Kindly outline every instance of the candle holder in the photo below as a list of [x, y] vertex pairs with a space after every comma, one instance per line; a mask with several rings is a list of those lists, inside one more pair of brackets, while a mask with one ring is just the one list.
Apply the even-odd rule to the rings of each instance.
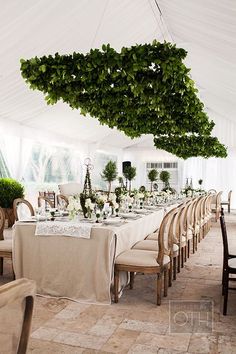
[[96, 215], [96, 223], [99, 223], [100, 213], [97, 212]]

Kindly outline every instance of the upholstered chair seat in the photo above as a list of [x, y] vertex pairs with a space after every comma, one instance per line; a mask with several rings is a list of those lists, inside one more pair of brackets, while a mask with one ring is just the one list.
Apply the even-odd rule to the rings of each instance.
[[154, 232], [156, 233], [152, 233], [146, 237], [146, 240], [156, 240], [157, 242], [158, 238], [158, 232]]
[[12, 240], [8, 239], [4, 240], [1, 240], [0, 243], [0, 251], [3, 252], [12, 252]]
[[[153, 251], [148, 252], [144, 250], [134, 249], [123, 252], [116, 259], [116, 264], [118, 265], [120, 264], [130, 266], [153, 267], [158, 267], [159, 265], [157, 262], [157, 252]], [[164, 256], [163, 261], [163, 265], [167, 265], [170, 261], [170, 260], [169, 256], [165, 255]]]

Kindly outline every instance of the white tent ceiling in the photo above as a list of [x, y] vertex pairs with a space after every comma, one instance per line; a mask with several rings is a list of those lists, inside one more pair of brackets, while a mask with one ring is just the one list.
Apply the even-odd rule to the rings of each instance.
[[0, 118], [2, 122], [8, 120], [17, 122], [28, 127], [45, 130], [70, 138], [91, 143], [106, 141], [106, 144], [123, 148], [131, 146], [151, 146], [151, 137], [132, 140], [122, 134], [105, 126], [101, 126], [96, 119], [81, 117], [78, 111], [72, 111], [69, 107], [62, 103], [52, 106], [47, 106], [41, 93], [30, 90], [23, 80], [20, 73], [20, 58], [28, 58], [56, 53], [65, 54], [75, 52], [86, 52], [95, 47], [100, 48], [103, 43], [109, 43], [118, 50], [123, 46], [128, 46], [138, 43], [150, 42], [154, 39], [171, 41], [184, 48], [188, 51], [186, 65], [192, 69], [191, 74], [199, 88], [201, 98], [205, 105], [210, 118], [218, 122], [224, 120], [225, 124], [232, 121], [236, 124], [236, 106], [234, 100], [236, 92], [236, 4], [235, 0], [226, 0], [219, 2], [212, 0], [174, 0], [170, 1], [158, 0], [42, 0], [7, 0], [0, 0]]

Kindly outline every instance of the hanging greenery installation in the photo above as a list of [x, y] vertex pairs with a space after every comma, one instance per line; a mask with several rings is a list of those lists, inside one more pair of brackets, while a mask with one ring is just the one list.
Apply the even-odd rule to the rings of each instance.
[[103, 45], [101, 50], [92, 48], [88, 54], [74, 53], [70, 55], [60, 55], [37, 57], [27, 60], [21, 58], [21, 72], [23, 77], [32, 89], [36, 89], [42, 91], [48, 104], [54, 104], [60, 99], [74, 109], [80, 109], [81, 114], [97, 118], [101, 124], [105, 124], [111, 128], [116, 128], [132, 138], [139, 137], [143, 134], [152, 134], [154, 138], [154, 145], [158, 148], [163, 149], [183, 158], [194, 156], [211, 157], [209, 156], [226, 157], [226, 148], [211, 134], [214, 124], [204, 111], [204, 106], [197, 96], [197, 90], [189, 74], [189, 69], [182, 63], [187, 54], [185, 50], [167, 42], [161, 43], [155, 41], [151, 44], [136, 45], [129, 48], [123, 47], [119, 53], [108, 45]]

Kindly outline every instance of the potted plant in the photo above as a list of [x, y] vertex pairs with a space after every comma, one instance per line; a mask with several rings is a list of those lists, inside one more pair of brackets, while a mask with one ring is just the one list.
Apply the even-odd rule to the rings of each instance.
[[148, 178], [151, 183], [150, 189], [151, 193], [153, 189], [153, 181], [154, 183], [157, 179], [158, 173], [156, 169], [151, 169], [148, 173]]
[[13, 201], [18, 198], [23, 198], [24, 196], [24, 187], [17, 181], [13, 179], [9, 178], [0, 178], [0, 206], [4, 209], [6, 220], [8, 220], [8, 227], [10, 227], [14, 224], [15, 220], [14, 214], [13, 211]]
[[164, 184], [164, 188], [168, 188], [170, 186], [169, 182], [170, 178], [170, 173], [168, 171], [164, 170], [160, 172], [160, 179], [163, 183]]
[[135, 178], [136, 174], [136, 168], [131, 166], [127, 166], [124, 171], [123, 174], [125, 178], [125, 179], [129, 181], [129, 194], [131, 191], [131, 181]]
[[103, 179], [108, 182], [108, 200], [111, 190], [111, 186], [112, 182], [116, 179], [118, 174], [117, 169], [116, 162], [112, 161], [109, 161], [106, 165], [101, 174], [102, 179]]

